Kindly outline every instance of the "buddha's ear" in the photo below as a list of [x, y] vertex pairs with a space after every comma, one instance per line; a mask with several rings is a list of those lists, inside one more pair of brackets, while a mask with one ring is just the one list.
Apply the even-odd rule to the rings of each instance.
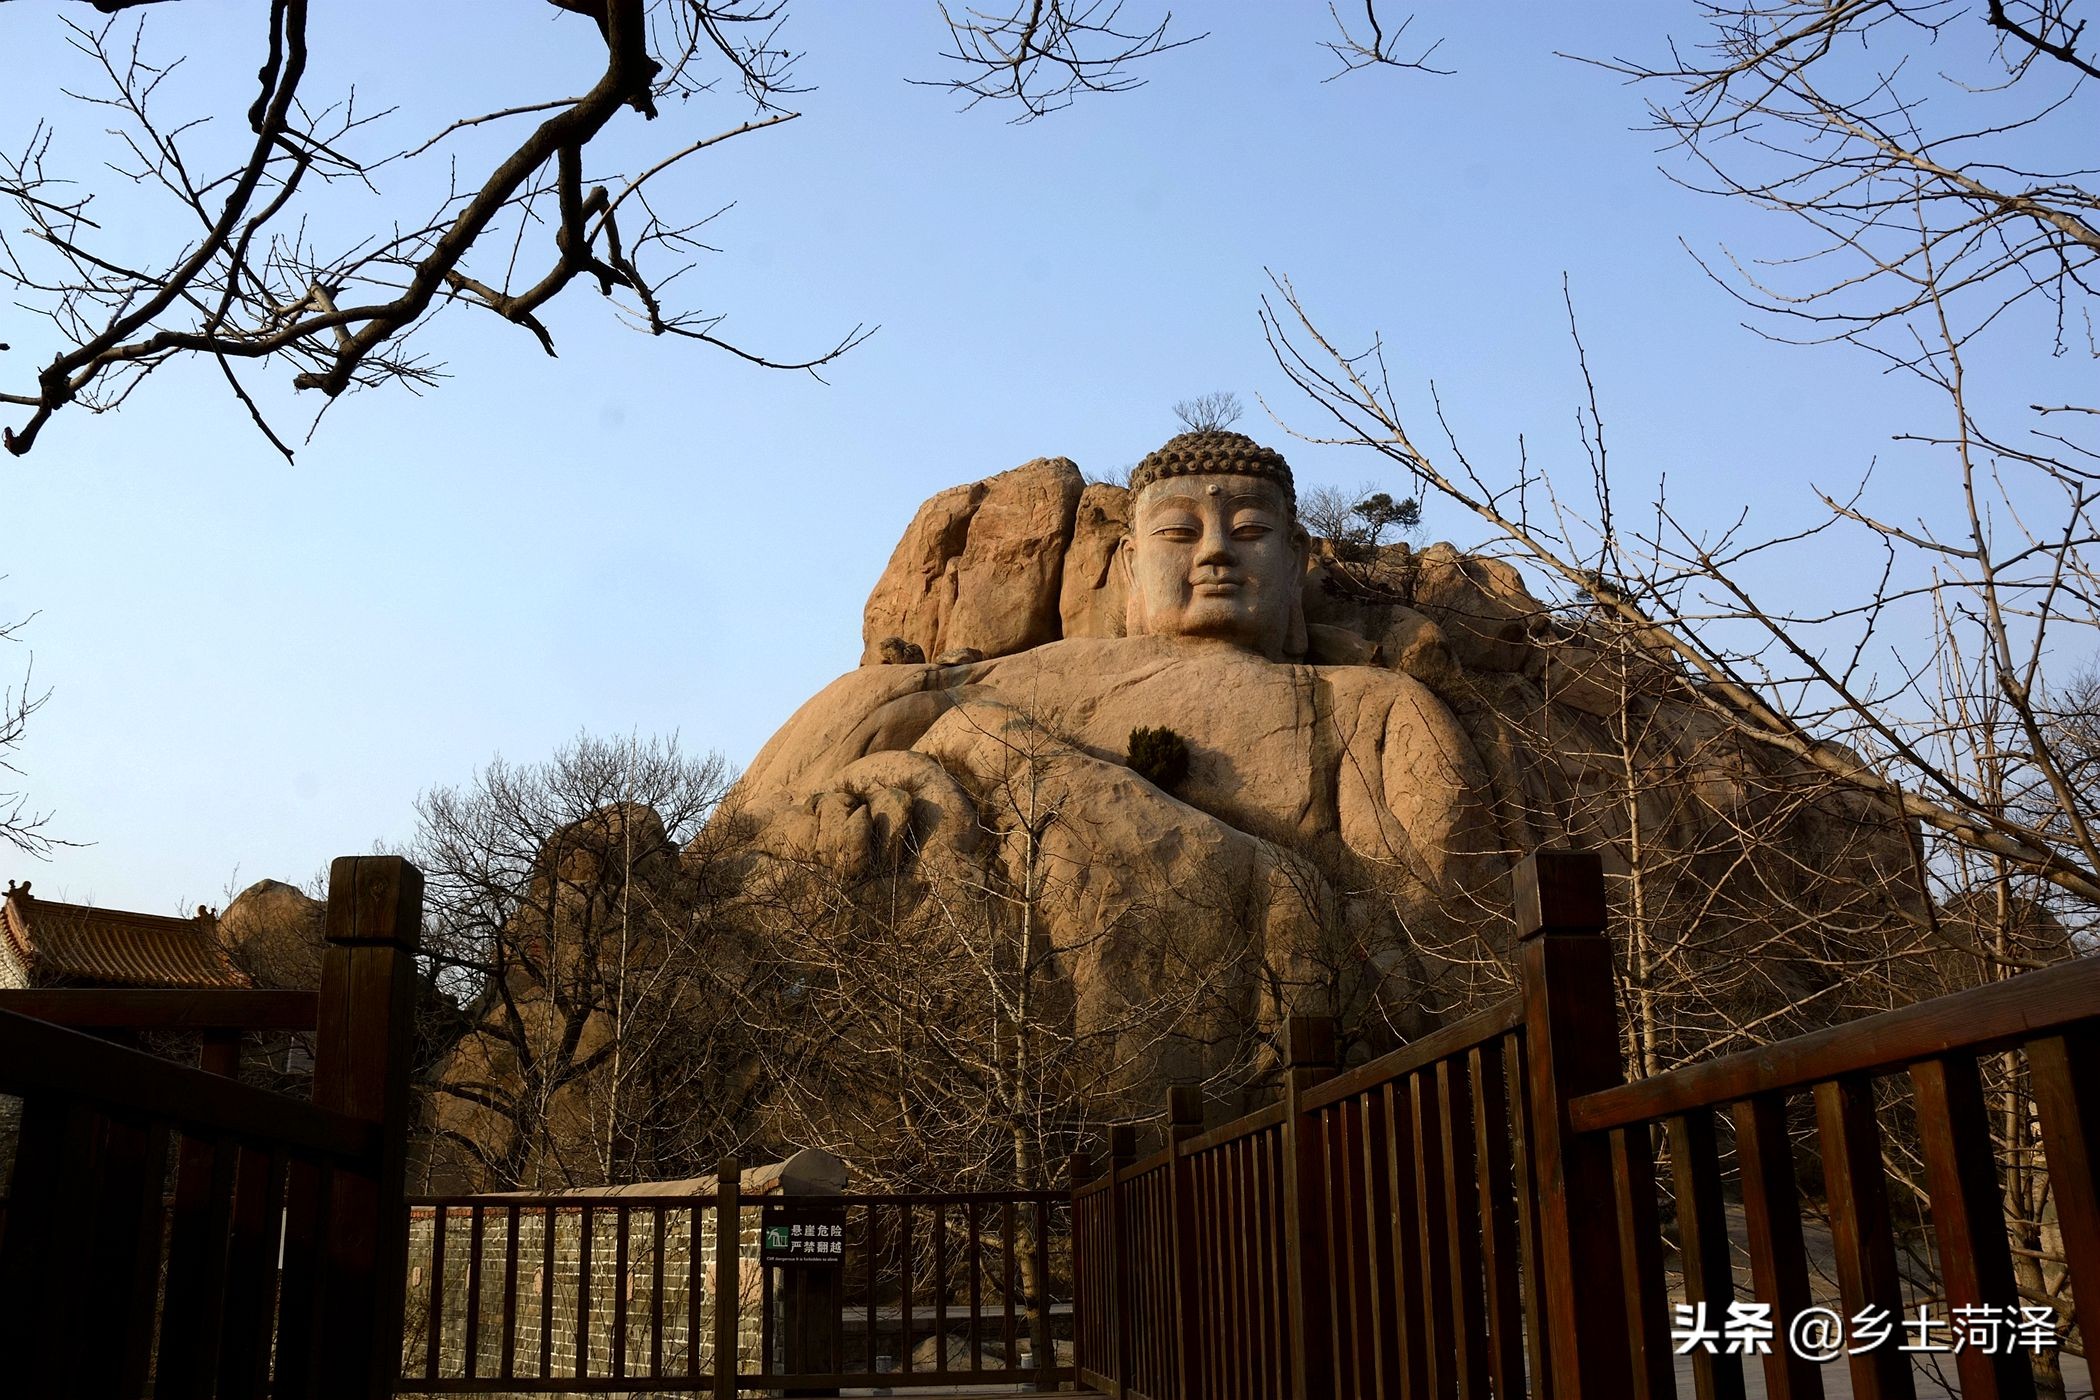
[[1136, 582], [1132, 557], [1134, 548], [1132, 538], [1126, 533], [1118, 542], [1111, 565], [1123, 587], [1125, 596], [1124, 617], [1124, 636], [1145, 635], [1145, 621], [1142, 596]]
[[1311, 539], [1303, 527], [1295, 527], [1292, 531], [1297, 585], [1292, 591], [1288, 605], [1285, 650], [1286, 660], [1302, 661], [1309, 651], [1309, 636], [1304, 610], [1304, 589], [1305, 575], [1311, 552]]

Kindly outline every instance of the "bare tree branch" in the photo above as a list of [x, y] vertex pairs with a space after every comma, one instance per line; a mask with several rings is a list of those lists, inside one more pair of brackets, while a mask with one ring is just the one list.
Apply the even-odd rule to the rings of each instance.
[[1401, 21], [1390, 34], [1386, 33], [1377, 13], [1377, 0], [1363, 0], [1364, 19], [1369, 35], [1361, 39], [1353, 33], [1335, 3], [1331, 0], [1328, 9], [1339, 35], [1338, 39], [1321, 41], [1321, 45], [1342, 64], [1338, 71], [1322, 81], [1327, 82], [1367, 67], [1385, 66], [1443, 76], [1450, 76], [1455, 70], [1432, 67], [1428, 61], [1442, 44], [1442, 38], [1433, 41], [1413, 58], [1402, 58], [1399, 43], [1417, 16], [1411, 14]]
[[951, 6], [943, 0], [940, 9], [954, 47], [940, 56], [962, 69], [960, 77], [910, 80], [920, 85], [943, 87], [966, 96], [965, 110], [985, 101], [1013, 101], [1021, 110], [1012, 120], [1023, 124], [1069, 106], [1079, 94], [1124, 92], [1142, 85], [1145, 80], [1130, 73], [1132, 64], [1196, 43], [1208, 34], [1169, 38], [1172, 11], [1162, 11], [1155, 24], [1141, 20], [1124, 28], [1124, 0], [1017, 0], [1002, 11]]
[[[581, 277], [624, 306], [638, 327], [716, 346], [758, 366], [815, 371], [872, 333], [857, 326], [815, 356], [781, 356], [753, 351], [721, 332], [723, 313], [673, 308], [663, 293], [703, 252], [689, 225], [662, 222], [640, 193], [652, 180], [713, 146], [794, 119], [779, 102], [793, 92], [792, 53], [779, 44], [780, 6], [752, 0], [557, 0], [598, 24], [605, 60], [595, 82], [578, 97], [520, 104], [451, 120], [429, 137], [376, 157], [354, 152], [386, 114], [359, 110], [355, 96], [324, 106], [307, 97], [307, 0], [271, 0], [265, 57], [247, 117], [253, 140], [237, 166], [208, 178], [191, 169], [190, 122], [163, 118], [155, 91], [170, 68], [146, 57], [142, 26], [72, 27], [72, 43], [101, 69], [106, 94], [81, 98], [116, 114], [131, 179], [178, 203], [199, 233], [162, 262], [100, 253], [93, 201], [46, 168], [53, 128], [41, 126], [18, 155], [0, 156], [0, 192], [28, 217], [24, 233], [0, 236], [0, 281], [47, 321], [55, 345], [29, 385], [0, 394], [0, 402], [31, 410], [3, 439], [11, 453], [27, 453], [54, 415], [72, 405], [107, 412], [158, 368], [186, 355], [208, 355], [273, 448], [291, 452], [233, 370], [243, 360], [286, 366], [292, 386], [334, 398], [351, 389], [393, 383], [414, 389], [436, 383], [441, 369], [403, 348], [418, 328], [444, 306], [472, 305], [530, 331], [551, 354], [555, 348], [540, 311]], [[435, 210], [410, 218], [382, 213], [371, 225], [395, 230], [325, 253], [305, 212], [316, 189], [349, 181], [378, 196], [377, 180], [462, 132], [523, 117], [537, 122], [473, 184], [452, 183]], [[727, 77], [760, 109], [757, 117], [682, 142], [635, 174], [606, 181], [585, 178], [584, 155], [625, 109], [654, 119], [666, 98], [692, 99]], [[483, 245], [510, 247], [507, 265], [491, 265]], [[550, 255], [532, 269], [529, 249], [544, 238]]]

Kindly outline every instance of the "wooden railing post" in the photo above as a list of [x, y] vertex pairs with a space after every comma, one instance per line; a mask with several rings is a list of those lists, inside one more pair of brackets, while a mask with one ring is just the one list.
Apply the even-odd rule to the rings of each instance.
[[1173, 1302], [1175, 1336], [1174, 1367], [1179, 1396], [1195, 1395], [1200, 1342], [1198, 1337], [1199, 1315], [1196, 1302], [1200, 1285], [1196, 1252], [1197, 1232], [1202, 1226], [1195, 1214], [1195, 1187], [1192, 1164], [1177, 1151], [1180, 1144], [1202, 1132], [1203, 1116], [1201, 1088], [1193, 1083], [1169, 1086], [1167, 1140], [1171, 1151], [1168, 1162], [1170, 1253], [1175, 1283]]
[[1135, 1160], [1135, 1129], [1129, 1124], [1111, 1126], [1109, 1139], [1107, 1201], [1108, 1232], [1111, 1257], [1110, 1280], [1110, 1319], [1109, 1344], [1114, 1348], [1113, 1395], [1120, 1400], [1129, 1393], [1134, 1361], [1131, 1265], [1128, 1235], [1129, 1223], [1123, 1204], [1124, 1186], [1116, 1177]]
[[[718, 1166], [714, 1234], [714, 1335], [713, 1394], [716, 1400], [734, 1400], [738, 1390], [741, 1303], [740, 1256], [741, 1238], [740, 1165], [735, 1157], [724, 1158]], [[906, 1317], [905, 1343], [910, 1344], [910, 1318]]]
[[1605, 933], [1605, 902], [1601, 863], [1594, 853], [1544, 849], [1522, 861], [1514, 877], [1532, 1112], [1549, 1358], [1556, 1400], [1616, 1400], [1634, 1392], [1625, 1303], [1625, 1278], [1612, 1203], [1615, 1195], [1609, 1133], [1576, 1134], [1567, 1107], [1574, 1097], [1623, 1082], [1611, 947]]
[[315, 1375], [323, 1395], [385, 1400], [392, 1395], [401, 1364], [408, 1222], [404, 1200], [416, 975], [415, 956], [420, 940], [423, 876], [415, 866], [396, 856], [341, 857], [332, 862], [325, 918], [326, 940], [316, 1026], [313, 1103], [369, 1123], [378, 1130], [378, 1158], [371, 1176], [344, 1171], [331, 1172], [326, 1228], [318, 1242], [322, 1266], [320, 1301], [327, 1315], [315, 1334]]
[[1285, 1022], [1285, 1101], [1283, 1157], [1284, 1258], [1288, 1294], [1291, 1400], [1323, 1400], [1333, 1393], [1330, 1343], [1330, 1300], [1326, 1288], [1324, 1223], [1325, 1179], [1322, 1136], [1307, 1123], [1300, 1103], [1305, 1092], [1333, 1073], [1336, 1060], [1336, 1025], [1331, 1017], [1291, 1016]]

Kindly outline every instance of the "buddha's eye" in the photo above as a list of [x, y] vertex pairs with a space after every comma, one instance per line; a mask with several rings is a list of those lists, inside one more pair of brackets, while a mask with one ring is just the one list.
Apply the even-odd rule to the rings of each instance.
[[1266, 512], [1248, 510], [1236, 514], [1232, 523], [1232, 537], [1238, 540], [1257, 540], [1275, 531], [1276, 525]]
[[1152, 529], [1152, 534], [1156, 537], [1178, 542], [1184, 542], [1199, 538], [1201, 533], [1200, 523], [1186, 517], [1172, 517], [1161, 521]]

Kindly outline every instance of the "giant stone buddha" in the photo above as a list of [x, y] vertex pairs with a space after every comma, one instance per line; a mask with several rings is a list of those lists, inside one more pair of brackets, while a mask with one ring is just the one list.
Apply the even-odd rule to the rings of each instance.
[[[1053, 944], [1066, 949], [1075, 1023], [1101, 1023], [1160, 991], [1162, 927], [1182, 926], [1178, 973], [1216, 978], [1206, 1022], [1159, 1072], [1207, 1072], [1216, 1046], [1291, 1009], [1342, 1013], [1371, 1040], [1418, 1032], [1437, 1011], [1421, 951], [1464, 940], [1465, 919], [1494, 902], [1507, 861], [1485, 801], [1489, 784], [1469, 736], [1423, 681], [1381, 665], [1327, 665], [1310, 656], [1305, 597], [1312, 543], [1297, 519], [1292, 472], [1282, 455], [1233, 432], [1191, 432], [1145, 457], [1127, 488], [1127, 526], [1106, 550], [1096, 585], [1122, 600], [1121, 616], [1044, 639], [926, 633], [919, 642], [871, 637], [869, 661], [807, 702], [760, 752], [740, 784], [739, 802], [776, 856], [841, 872], [872, 872], [931, 862], [1013, 868], [1030, 858], [1029, 830], [1038, 831], [1040, 916]], [[1052, 460], [983, 483], [963, 536], [1017, 523], [1037, 538], [979, 538], [988, 565], [925, 580], [949, 617], [1041, 615], [1041, 595], [1070, 587], [1072, 536], [1082, 490], [1071, 464]], [[1163, 726], [1186, 740], [1189, 764], [1169, 791], [1127, 766], [1132, 730]], [[1063, 566], [1053, 572], [997, 554], [1037, 544], [1057, 549]], [[1036, 593], [996, 607], [985, 592]]]
[[[810, 699], [764, 747], [740, 782], [737, 802], [777, 867], [856, 878], [961, 872], [979, 888], [1023, 889], [1067, 991], [1073, 1028], [1105, 1027], [1192, 978], [1207, 985], [1174, 1037], [1145, 1032], [1136, 1082], [1223, 1072], [1289, 1010], [1335, 1014], [1360, 1053], [1412, 1037], [1507, 985], [1509, 868], [1538, 845], [1579, 843], [1613, 855], [1634, 824], [1659, 848], [1689, 852], [1758, 806], [1776, 779], [1717, 728], [1658, 661], [1611, 657], [1531, 597], [1508, 565], [1438, 545], [1349, 562], [1299, 524], [1292, 471], [1281, 454], [1238, 433], [1200, 430], [1175, 437], [1144, 458], [1125, 487], [1084, 483], [1070, 461], [1048, 458], [934, 497], [919, 510], [867, 604], [864, 663]], [[1817, 861], [1902, 866], [1902, 835], [1844, 810], [1807, 809], [1769, 832], [1785, 872], [1773, 896], [1813, 904]], [[1645, 756], [1668, 781], [1632, 795], [1613, 754], [1615, 726], [1629, 702], [1642, 706]], [[1133, 730], [1165, 727], [1187, 743], [1186, 773], [1145, 776], [1130, 765]]]

